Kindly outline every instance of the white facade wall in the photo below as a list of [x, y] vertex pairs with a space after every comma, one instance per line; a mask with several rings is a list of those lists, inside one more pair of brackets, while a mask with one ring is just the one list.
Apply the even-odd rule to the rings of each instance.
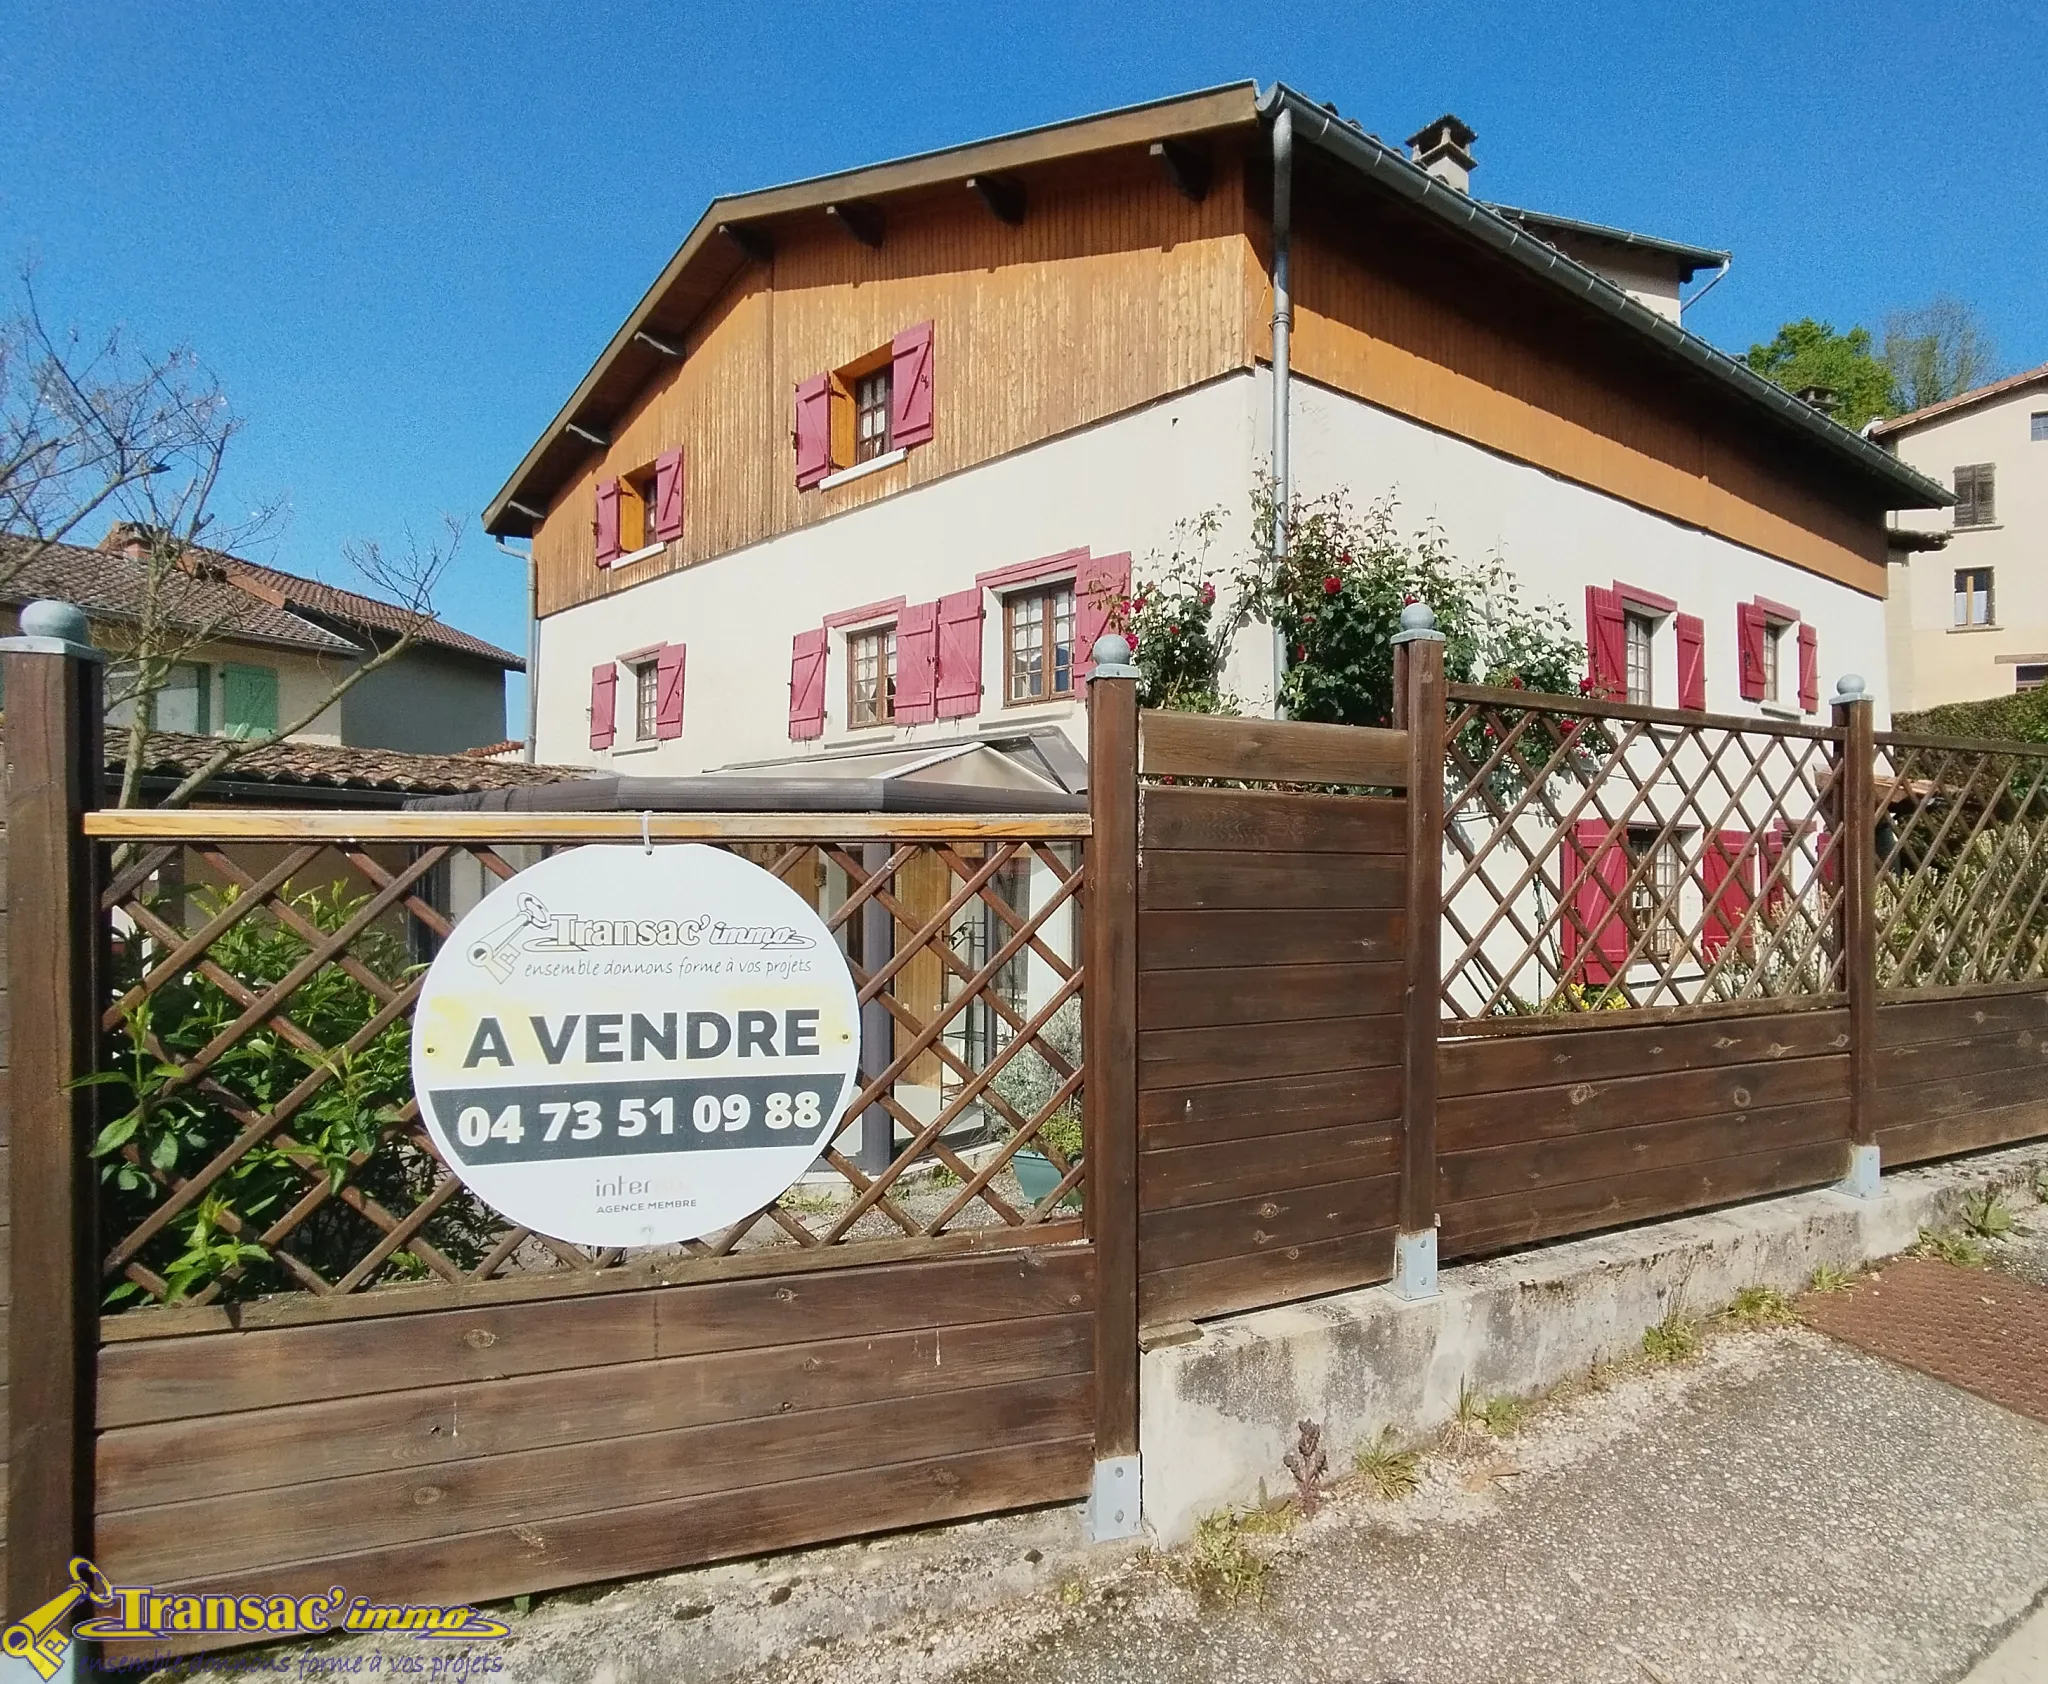
[[[1270, 373], [1217, 381], [1136, 412], [629, 590], [546, 618], [540, 630], [538, 759], [549, 763], [602, 765], [626, 775], [679, 775], [745, 762], [801, 759], [855, 747], [939, 746], [992, 727], [1057, 723], [1082, 747], [1085, 725], [1078, 701], [1004, 707], [1000, 599], [990, 591], [984, 628], [981, 715], [917, 725], [848, 729], [844, 632], [830, 641], [824, 737], [795, 743], [787, 735], [790, 638], [833, 614], [900, 595], [914, 604], [968, 587], [979, 574], [1084, 546], [1098, 556], [1130, 551], [1138, 579], [1174, 545], [1176, 524], [1216, 507], [1226, 516], [1213, 550], [1218, 576], [1247, 553], [1252, 482], [1270, 459]], [[1840, 674], [1861, 673], [1887, 719], [1885, 604], [1847, 587], [1298, 378], [1293, 387], [1291, 453], [1297, 495], [1345, 489], [1361, 508], [1391, 493], [1400, 529], [1440, 526], [1455, 556], [1474, 563], [1495, 555], [1521, 580], [1525, 601], [1556, 603], [1583, 636], [1585, 586], [1619, 581], [1672, 599], [1705, 622], [1708, 708], [1733, 715], [1768, 711], [1739, 697], [1735, 605], [1759, 596], [1793, 609], [1817, 628], [1822, 712], [1802, 717], [1796, 707], [1797, 646], [1785, 641], [1785, 716], [1826, 719], [1826, 699]], [[620, 673], [615, 747], [588, 747], [592, 666], [665, 641], [688, 645], [684, 735], [670, 742], [634, 742], [630, 675]], [[1255, 625], [1238, 640], [1224, 682], [1254, 712], [1272, 705], [1272, 635]], [[1655, 702], [1676, 705], [1675, 635], [1667, 619], [1656, 634]]]
[[[1889, 606], [1899, 707], [1915, 709], [2012, 693], [2017, 664], [2048, 664], [2048, 440], [2033, 440], [2031, 416], [2048, 412], [2048, 382], [1924, 424], [1892, 440], [1899, 458], [1938, 483], [1953, 488], [1957, 467], [1987, 463], [1994, 465], [1994, 524], [1956, 528], [1952, 510], [1912, 510], [1899, 518], [1901, 528], [1952, 533], [1945, 549], [1917, 553], [1893, 571], [1893, 593]], [[1984, 568], [1993, 572], [1993, 623], [1988, 626], [1955, 626], [1954, 591], [1956, 571]]]

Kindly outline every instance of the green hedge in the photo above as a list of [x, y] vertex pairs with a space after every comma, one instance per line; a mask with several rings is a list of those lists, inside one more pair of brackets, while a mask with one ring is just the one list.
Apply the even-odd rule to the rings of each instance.
[[1892, 727], [1900, 732], [1967, 738], [2010, 740], [2037, 743], [2048, 742], [2048, 687], [1971, 702], [1952, 703], [1921, 711], [1895, 714]]

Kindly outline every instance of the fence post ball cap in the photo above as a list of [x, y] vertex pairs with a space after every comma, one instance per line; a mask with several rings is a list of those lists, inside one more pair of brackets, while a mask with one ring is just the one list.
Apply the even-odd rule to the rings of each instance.
[[90, 632], [87, 617], [82, 609], [72, 603], [51, 599], [39, 599], [22, 608], [19, 621], [21, 635], [57, 640], [81, 645], [90, 643]]
[[1443, 641], [1443, 634], [1436, 630], [1436, 619], [1433, 609], [1425, 602], [1417, 600], [1406, 604], [1400, 611], [1400, 630], [1391, 641], [1397, 644], [1419, 641]]
[[1840, 704], [1865, 699], [1867, 686], [1864, 678], [1860, 674], [1848, 673], [1839, 677], [1834, 700]]
[[1092, 647], [1093, 668], [1090, 678], [1118, 678], [1135, 679], [1141, 676], [1140, 670], [1132, 662], [1132, 651], [1128, 640], [1123, 633], [1106, 632], [1096, 640]]

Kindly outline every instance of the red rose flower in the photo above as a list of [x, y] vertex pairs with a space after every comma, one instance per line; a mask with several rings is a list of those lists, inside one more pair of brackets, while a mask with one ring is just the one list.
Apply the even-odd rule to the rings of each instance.
[[1200, 587], [1199, 596], [1201, 603], [1205, 606], [1213, 605], [1216, 597], [1216, 591], [1213, 583], [1205, 582]]
[[1297, 644], [1295, 650], [1295, 658], [1297, 662], [1306, 660], [1308, 652], [1305, 645], [1301, 644]]
[[1168, 626], [1168, 635], [1177, 637], [1180, 633], [1180, 627], [1176, 624]]
[[1125, 635], [1125, 639], [1131, 651], [1135, 653], [1139, 646], [1139, 639], [1135, 633], [1127, 632]]
[[1342, 590], [1342, 579], [1337, 575], [1326, 576], [1322, 583], [1326, 595], [1334, 596]]

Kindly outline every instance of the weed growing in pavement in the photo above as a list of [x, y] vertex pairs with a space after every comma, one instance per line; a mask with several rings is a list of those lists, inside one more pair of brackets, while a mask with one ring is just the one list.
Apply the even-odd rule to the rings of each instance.
[[1059, 1592], [1059, 1600], [1062, 1605], [1070, 1608], [1079, 1606], [1086, 1600], [1087, 1590], [1085, 1582], [1078, 1580], [1070, 1580], [1061, 1585]]
[[1982, 1247], [1969, 1235], [1952, 1230], [1931, 1230], [1923, 1227], [1919, 1232], [1919, 1238], [1911, 1251], [1912, 1255], [1938, 1259], [1959, 1267], [1980, 1268], [1985, 1266], [1986, 1258]]
[[1974, 1235], [1989, 1240], [2003, 1239], [2013, 1231], [2015, 1215], [1995, 1191], [1986, 1190], [1968, 1198], [1964, 1206], [1963, 1224]]
[[1819, 1293], [1833, 1293], [1847, 1290], [1853, 1283], [1853, 1277], [1847, 1272], [1824, 1262], [1815, 1268], [1809, 1283], [1809, 1290]]
[[1722, 1313], [1722, 1318], [1730, 1325], [1747, 1328], [1783, 1326], [1795, 1323], [1798, 1318], [1789, 1301], [1781, 1291], [1767, 1286], [1751, 1286], [1741, 1290]]
[[2038, 1203], [2048, 1203], [2048, 1168], [2040, 1168], [2035, 1173], [2032, 1185], [2033, 1193]]
[[1522, 1426], [1528, 1413], [1528, 1406], [1523, 1400], [1507, 1395], [1497, 1395], [1486, 1400], [1479, 1412], [1481, 1422], [1489, 1433], [1497, 1437], [1511, 1436]]
[[1205, 1606], [1234, 1606], [1245, 1601], [1257, 1606], [1264, 1602], [1271, 1566], [1266, 1556], [1245, 1540], [1249, 1520], [1254, 1529], [1266, 1529], [1266, 1524], [1227, 1510], [1202, 1518], [1192, 1545], [1172, 1564], [1172, 1573]]
[[1322, 1427], [1309, 1418], [1297, 1422], [1297, 1444], [1283, 1459], [1284, 1465], [1295, 1480], [1297, 1501], [1304, 1517], [1313, 1518], [1322, 1497], [1322, 1483], [1328, 1467], [1328, 1455], [1322, 1444]]
[[1659, 1323], [1646, 1331], [1642, 1339], [1643, 1355], [1654, 1363], [1675, 1363], [1689, 1360], [1699, 1353], [1701, 1342], [1700, 1329], [1695, 1321], [1674, 1310]]
[[1356, 1470], [1373, 1494], [1384, 1500], [1393, 1501], [1410, 1494], [1418, 1487], [1420, 1478], [1419, 1453], [1414, 1450], [1396, 1450], [1391, 1443], [1392, 1428], [1384, 1428], [1372, 1445], [1360, 1449], [1355, 1456]]

